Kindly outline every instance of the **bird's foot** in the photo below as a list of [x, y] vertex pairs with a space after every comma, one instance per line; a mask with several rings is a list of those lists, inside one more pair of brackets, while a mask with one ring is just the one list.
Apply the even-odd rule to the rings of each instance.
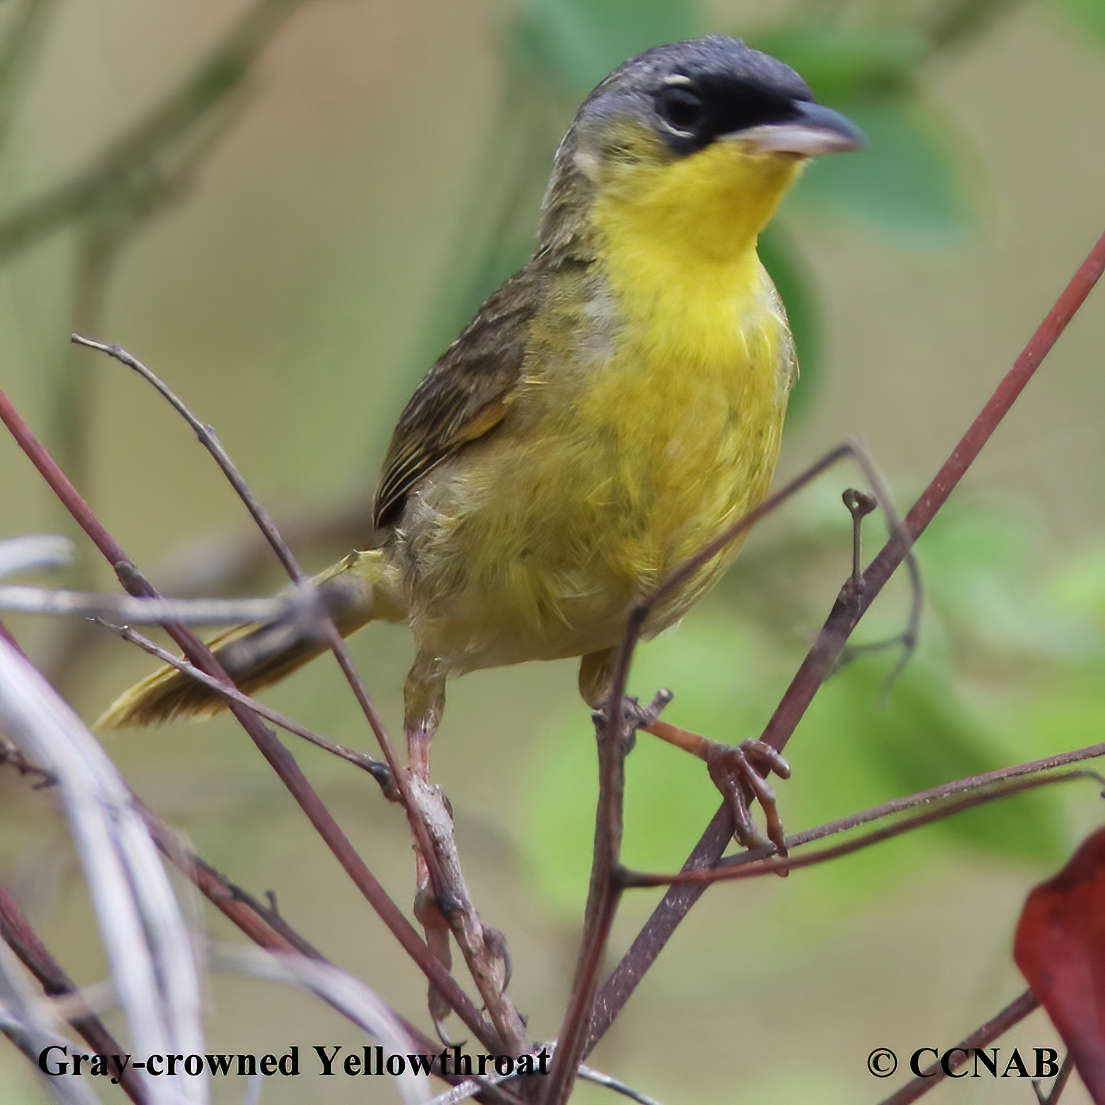
[[[780, 856], [787, 856], [784, 827], [778, 811], [776, 792], [767, 779], [772, 773], [783, 779], [789, 778], [791, 771], [789, 764], [774, 748], [757, 739], [747, 739], [735, 746], [710, 741], [706, 742], [703, 757], [711, 778], [729, 805], [735, 824], [734, 836], [738, 843], [747, 848], [757, 847], [770, 841]], [[766, 841], [751, 815], [748, 799], [749, 794], [763, 811], [766, 825]]]
[[[747, 848], [757, 847], [770, 841], [780, 855], [785, 856], [787, 852], [782, 822], [778, 812], [775, 792], [766, 778], [773, 773], [784, 780], [790, 776], [790, 765], [775, 749], [760, 740], [748, 739], [735, 746], [724, 744], [658, 720], [640, 728], [693, 754], [705, 762], [711, 778], [733, 813], [735, 825], [734, 836], [738, 843]], [[766, 840], [752, 818], [749, 806], [749, 798], [760, 805], [766, 820]]]

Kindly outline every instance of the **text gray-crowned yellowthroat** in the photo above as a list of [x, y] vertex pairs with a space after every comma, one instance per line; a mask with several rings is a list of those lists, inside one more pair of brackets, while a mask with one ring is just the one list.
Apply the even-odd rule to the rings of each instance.
[[[356, 551], [317, 580], [343, 635], [377, 619], [408, 624], [419, 650], [405, 684], [405, 724], [416, 770], [440, 721], [447, 676], [523, 661], [581, 656], [580, 691], [592, 708], [606, 701], [614, 653], [632, 606], [766, 495], [775, 465], [795, 358], [784, 309], [756, 253], [758, 235], [809, 156], [861, 148], [863, 136], [847, 118], [819, 104], [794, 70], [730, 37], [712, 37], [650, 49], [621, 65], [589, 94], [559, 147], [542, 209], [538, 245], [525, 266], [499, 289], [429, 371], [400, 417], [384, 462], [366, 551]], [[227, 631], [213, 642], [217, 657], [241, 689], [252, 692], [278, 681], [323, 650], [319, 636], [292, 618]], [[100, 721], [105, 726], [138, 725], [221, 708], [221, 697], [168, 666], [121, 695]], [[652, 610], [646, 637], [671, 626], [718, 579], [739, 548], [736, 542]]]

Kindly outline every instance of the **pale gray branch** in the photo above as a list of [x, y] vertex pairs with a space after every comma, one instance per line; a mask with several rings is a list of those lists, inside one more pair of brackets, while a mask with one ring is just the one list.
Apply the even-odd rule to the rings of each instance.
[[[30, 662], [0, 636], [0, 729], [29, 756], [56, 777], [58, 799], [68, 820], [94, 906], [117, 998], [129, 1025], [131, 1046], [136, 1054], [203, 1053], [202, 996], [192, 940], [154, 844], [121, 776], [91, 733]], [[206, 1079], [163, 1080], [142, 1078], [150, 1105], [206, 1105], [209, 1099]]]
[[147, 624], [173, 621], [191, 624], [229, 624], [268, 620], [282, 615], [297, 603], [298, 597], [248, 598], [206, 598], [196, 599], [144, 598], [125, 595], [100, 594], [13, 584], [0, 584], [0, 609], [27, 613], [98, 618], [117, 623]]

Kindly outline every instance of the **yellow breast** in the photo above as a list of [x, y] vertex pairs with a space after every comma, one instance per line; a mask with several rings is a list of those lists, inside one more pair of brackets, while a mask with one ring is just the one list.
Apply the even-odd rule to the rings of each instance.
[[[581, 448], [579, 461], [589, 467], [593, 523], [604, 512], [607, 544], [616, 533], [616, 545], [601, 556], [642, 595], [766, 495], [778, 453], [792, 362], [789, 334], [766, 275], [753, 254], [737, 263], [698, 263], [675, 271], [669, 265], [666, 294], [648, 300], [649, 310], [630, 312], [615, 354], [590, 381], [577, 407], [579, 442], [603, 442], [605, 448]], [[712, 570], [694, 585], [662, 621], [673, 621], [716, 575]], [[619, 295], [615, 283], [615, 301], [625, 302], [633, 293]], [[719, 571], [737, 551], [734, 547], [718, 566]]]

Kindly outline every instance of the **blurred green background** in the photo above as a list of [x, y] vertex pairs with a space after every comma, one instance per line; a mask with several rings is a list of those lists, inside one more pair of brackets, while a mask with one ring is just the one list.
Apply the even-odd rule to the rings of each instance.
[[[0, 381], [126, 549], [163, 589], [267, 591], [281, 582], [271, 567], [255, 571], [243, 511], [185, 427], [149, 389], [112, 362], [66, 343], [73, 328], [122, 344], [168, 381], [217, 432], [262, 499], [286, 522], [307, 567], [319, 569], [355, 544], [389, 431], [411, 388], [481, 299], [527, 255], [553, 147], [587, 89], [621, 59], [649, 45], [717, 30], [739, 34], [797, 66], [819, 96], [868, 130], [869, 151], [811, 166], [763, 245], [792, 314], [803, 366], [779, 475], [792, 476], [850, 434], [864, 438], [904, 509], [946, 456], [1105, 225], [1105, 17], [1099, 0], [838, 3], [328, 0], [265, 4], [25, 1], [0, 9]], [[871, 1048], [949, 1047], [1024, 987], [1007, 953], [1022, 898], [1101, 817], [1091, 782], [1008, 801], [812, 872], [711, 890], [677, 935], [592, 1061], [665, 1102], [874, 1101], [890, 1091], [864, 1068]], [[780, 790], [787, 827], [796, 830], [935, 783], [1098, 741], [1105, 715], [1104, 303], [1098, 290], [919, 547], [927, 598], [920, 652], [882, 705], [879, 695], [894, 654], [864, 656], [825, 686], [788, 750], [796, 776]], [[555, 1034], [572, 969], [592, 831], [595, 747], [571, 662], [476, 674], [454, 685], [433, 765], [453, 804], [466, 873], [484, 917], [506, 933], [514, 958], [513, 996], [539, 1039]], [[244, 736], [221, 720], [107, 738], [107, 749], [145, 802], [186, 832], [205, 858], [255, 894], [273, 889], [290, 924], [422, 1024], [424, 989]], [[642, 649], [632, 679], [638, 692], [674, 688], [668, 719], [728, 741], [758, 734], [826, 613], [849, 563], [848, 523], [838, 494], [859, 475], [838, 470], [758, 529], [724, 584], [674, 632]], [[4, 774], [0, 871], [63, 964], [84, 984], [104, 975], [87, 898], [49, 795]], [[643, 738], [630, 761], [626, 862], [660, 871], [678, 866], [717, 803], [701, 768]], [[291, 1043], [359, 1043], [355, 1033], [315, 1001], [256, 982], [220, 977], [211, 982], [210, 1049], [280, 1051]], [[410, 901], [412, 865], [403, 819], [351, 768], [295, 746], [313, 782], [400, 903]], [[89, 719], [149, 663], [122, 645], [24, 617], [7, 621]], [[337, 739], [366, 748], [370, 741], [333, 667], [320, 663], [271, 693], [273, 703]], [[69, 529], [59, 509], [6, 436], [0, 439], [0, 535]], [[409, 643], [400, 628], [370, 626], [353, 649], [396, 736]], [[0, 1050], [4, 1102], [45, 1100], [21, 1056]], [[909, 598], [898, 582], [860, 628], [861, 641], [899, 630]], [[931, 1101], [1007, 1101], [1009, 1084], [965, 1080], [934, 1092]], [[312, 1101], [391, 1100], [390, 1089], [311, 1080]], [[111, 589], [111, 576], [84, 544], [70, 582]], [[628, 897], [614, 939], [619, 952], [657, 897]], [[1057, 1037], [1039, 1013], [1003, 1045], [1053, 1046]], [[303, 1101], [304, 1085], [270, 1083], [262, 1101]], [[243, 52], [192, 76], [230, 36]], [[239, 938], [198, 902], [195, 915], [220, 938]], [[214, 1100], [242, 1101], [244, 1086], [221, 1084]]]

